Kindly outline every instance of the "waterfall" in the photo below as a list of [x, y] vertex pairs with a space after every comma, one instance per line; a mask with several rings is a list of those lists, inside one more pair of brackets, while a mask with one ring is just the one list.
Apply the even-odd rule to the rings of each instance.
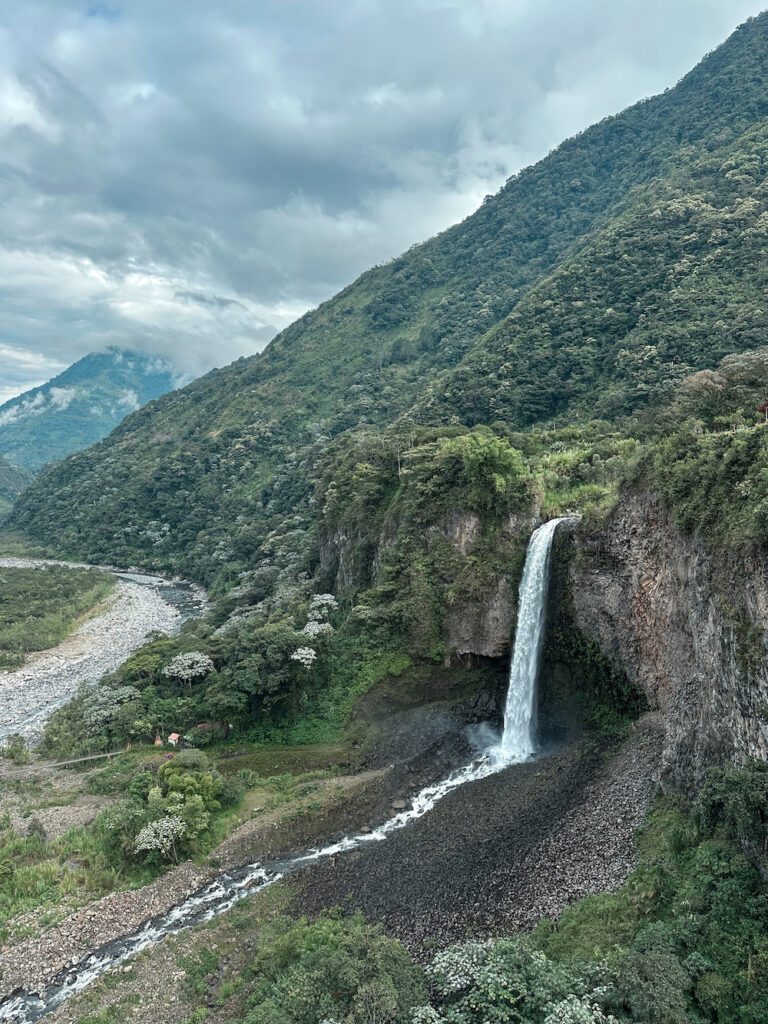
[[536, 680], [545, 615], [549, 555], [555, 530], [562, 519], [553, 519], [539, 527], [530, 538], [519, 594], [519, 608], [501, 742], [440, 781], [422, 788], [411, 800], [411, 805], [370, 832], [348, 834], [330, 845], [270, 863], [257, 862], [226, 872], [164, 913], [143, 923], [137, 930], [103, 945], [76, 964], [63, 968], [37, 992], [17, 991], [0, 1002], [0, 1023], [32, 1024], [130, 957], [166, 937], [216, 917], [250, 895], [268, 887], [300, 868], [382, 841], [430, 812], [439, 801], [464, 784], [479, 781], [533, 755], [532, 726]]
[[546, 600], [549, 575], [549, 557], [555, 530], [564, 517], [548, 521], [535, 530], [530, 539], [519, 594], [519, 610], [509, 677], [509, 683], [504, 716], [504, 727], [500, 747], [500, 759], [507, 763], [523, 761], [534, 753], [535, 747], [532, 732], [535, 705], [536, 685], [546, 612]]

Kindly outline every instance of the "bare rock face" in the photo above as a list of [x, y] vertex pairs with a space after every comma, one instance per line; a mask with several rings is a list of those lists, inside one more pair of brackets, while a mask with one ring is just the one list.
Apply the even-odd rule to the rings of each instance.
[[454, 659], [463, 660], [473, 657], [498, 658], [508, 653], [517, 613], [516, 596], [510, 580], [505, 577], [498, 580], [494, 590], [486, 594], [482, 600], [464, 603], [449, 610], [444, 617], [443, 627], [448, 664]]
[[[484, 534], [482, 518], [476, 513], [466, 510], [456, 510], [435, 523], [424, 523], [422, 538], [427, 548], [446, 541], [457, 557], [453, 566], [454, 577], [442, 581], [453, 586], [455, 602], [446, 604], [442, 618], [442, 635], [446, 664], [457, 663], [471, 664], [479, 659], [494, 659], [508, 656], [517, 615], [517, 587], [528, 540], [539, 521], [538, 508], [533, 508], [528, 512], [510, 515], [494, 533], [491, 542]], [[322, 535], [320, 539], [321, 568], [336, 593], [372, 585], [387, 551], [396, 538], [397, 523], [389, 523], [385, 531], [377, 536], [340, 528], [330, 535]]]
[[[503, 564], [505, 554], [509, 569], [481, 589], [480, 594], [459, 602], [446, 610], [443, 620], [443, 638], [446, 651], [446, 662], [483, 658], [494, 659], [508, 655], [510, 648], [517, 616], [517, 585], [519, 581], [514, 575], [515, 555], [522, 568], [520, 553], [524, 553], [530, 534], [539, 521], [537, 515], [527, 513], [509, 516], [499, 533], [496, 543]], [[471, 558], [481, 533], [481, 519], [474, 513], [456, 513], [431, 530], [446, 538], [461, 557]]]
[[574, 533], [570, 573], [572, 601], [578, 626], [585, 636], [596, 641], [605, 656], [622, 666], [629, 679], [643, 690], [651, 708], [661, 711], [665, 727], [665, 741], [660, 772], [661, 782], [689, 792], [695, 790], [706, 766], [768, 757], [768, 663], [766, 641], [768, 626], [768, 565], [756, 556], [711, 553], [701, 540], [683, 535], [662, 503], [646, 493], [629, 492], [605, 526], [599, 529], [581, 528]]

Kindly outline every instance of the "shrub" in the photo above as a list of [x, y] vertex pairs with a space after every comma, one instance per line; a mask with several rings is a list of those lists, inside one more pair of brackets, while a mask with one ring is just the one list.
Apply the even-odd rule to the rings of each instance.
[[367, 925], [359, 913], [347, 918], [333, 912], [312, 924], [281, 919], [261, 931], [254, 968], [258, 981], [244, 1016], [244, 1024], [320, 1024], [325, 1021], [406, 1024], [411, 1008], [424, 1000], [426, 994], [421, 971], [411, 964], [407, 953], [399, 942], [384, 935], [380, 928]]

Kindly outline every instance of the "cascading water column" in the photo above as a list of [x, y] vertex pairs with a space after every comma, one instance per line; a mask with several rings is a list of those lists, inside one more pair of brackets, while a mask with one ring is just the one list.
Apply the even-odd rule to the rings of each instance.
[[555, 530], [565, 517], [549, 520], [533, 532], [529, 544], [519, 594], [519, 608], [504, 717], [504, 728], [499, 750], [501, 761], [513, 763], [525, 760], [535, 752], [532, 730], [535, 703], [537, 675], [546, 614], [546, 603], [549, 575], [549, 557]]
[[38, 991], [14, 992], [0, 1003], [0, 1023], [32, 1024], [136, 953], [145, 949], [166, 936], [219, 915], [249, 895], [274, 884], [289, 873], [334, 856], [379, 842], [429, 813], [436, 803], [460, 787], [502, 771], [506, 766], [528, 759], [536, 750], [531, 735], [539, 657], [545, 619], [549, 555], [555, 530], [565, 517], [542, 524], [530, 538], [519, 596], [519, 609], [501, 743], [440, 781], [427, 786], [412, 798], [411, 805], [373, 830], [347, 835], [335, 843], [271, 864], [254, 863], [222, 875], [157, 918], [145, 922], [135, 931], [108, 943], [74, 966], [63, 969]]

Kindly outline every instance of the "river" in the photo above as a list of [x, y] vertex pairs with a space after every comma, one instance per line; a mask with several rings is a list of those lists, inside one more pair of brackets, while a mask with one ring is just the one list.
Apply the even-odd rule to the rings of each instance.
[[[170, 634], [179, 630], [185, 619], [202, 614], [205, 608], [205, 593], [198, 587], [185, 581], [97, 566], [116, 577], [115, 594], [106, 601], [104, 608], [84, 621], [67, 640], [55, 648], [30, 655], [25, 666], [13, 671], [0, 672], [0, 742], [12, 733], [20, 733], [32, 744], [39, 737], [50, 714], [72, 697], [83, 683], [96, 682], [103, 674], [116, 670], [155, 630]], [[34, 559], [0, 558], [0, 568], [39, 567], [52, 563]], [[56, 562], [73, 567], [85, 567], [76, 563]]]

